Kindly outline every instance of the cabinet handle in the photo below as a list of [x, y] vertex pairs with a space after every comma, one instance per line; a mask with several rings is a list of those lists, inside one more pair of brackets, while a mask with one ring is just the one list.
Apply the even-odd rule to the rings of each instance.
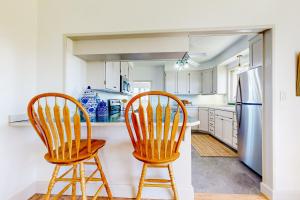
[[117, 88], [115, 85], [113, 88]]

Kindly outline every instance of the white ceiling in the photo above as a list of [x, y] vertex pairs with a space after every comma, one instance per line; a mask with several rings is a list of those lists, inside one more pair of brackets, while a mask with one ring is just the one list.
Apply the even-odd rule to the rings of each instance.
[[191, 34], [189, 43], [190, 49], [189, 54], [193, 61], [195, 61], [199, 63], [208, 61], [208, 60], [212, 59], [243, 37], [242, 35], [236, 35], [216, 36], [202, 36], [192, 35]]

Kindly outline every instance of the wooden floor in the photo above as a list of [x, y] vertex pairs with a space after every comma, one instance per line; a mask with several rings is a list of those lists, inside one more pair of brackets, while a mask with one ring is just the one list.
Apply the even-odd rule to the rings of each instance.
[[[210, 194], [200, 193], [196, 193], [195, 196], [195, 200], [266, 200], [268, 199], [261, 195], [249, 195], [231, 194]], [[43, 195], [41, 194], [35, 194], [34, 196], [29, 199], [30, 200], [43, 200]], [[71, 200], [70, 196], [64, 196], [59, 200]], [[130, 200], [127, 198], [113, 198], [116, 200]], [[99, 198], [96, 200], [107, 200], [107, 198]], [[78, 197], [77, 200], [80, 200], [81, 198], [82, 197]], [[87, 198], [90, 199], [92, 198]]]
[[207, 134], [193, 134], [192, 137], [192, 145], [200, 155], [200, 156], [207, 157], [236, 157], [238, 156], [237, 153], [222, 143], [213, 137]]

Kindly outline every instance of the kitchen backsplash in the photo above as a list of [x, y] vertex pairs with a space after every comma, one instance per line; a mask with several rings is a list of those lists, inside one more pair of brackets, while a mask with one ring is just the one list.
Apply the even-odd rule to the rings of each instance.
[[203, 104], [207, 104], [222, 105], [227, 104], [227, 96], [225, 95], [192, 95], [179, 95], [179, 98], [183, 100], [184, 99], [188, 100], [189, 101], [193, 103], [191, 104], [198, 105]]

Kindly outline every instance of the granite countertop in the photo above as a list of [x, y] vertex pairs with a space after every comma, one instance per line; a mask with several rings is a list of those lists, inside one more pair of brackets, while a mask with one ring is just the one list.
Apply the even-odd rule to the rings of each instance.
[[[126, 126], [125, 122], [125, 118], [123, 114], [119, 113], [120, 114], [116, 114], [105, 116], [103, 116], [95, 120], [91, 120], [91, 123], [93, 127], [102, 126]], [[22, 120], [24, 121], [13, 122], [9, 123], [10, 126], [17, 127], [22, 127], [31, 126], [30, 122], [27, 120]], [[200, 124], [200, 121], [197, 119], [190, 117], [188, 117], [187, 127], [188, 126], [195, 126]], [[86, 123], [84, 122], [81, 123], [82, 126], [86, 126]], [[180, 121], [179, 125], [180, 127], [182, 123]], [[182, 120], [182, 117], [179, 118]], [[155, 117], [155, 113], [153, 116]], [[155, 118], [154, 121], [155, 123]]]

